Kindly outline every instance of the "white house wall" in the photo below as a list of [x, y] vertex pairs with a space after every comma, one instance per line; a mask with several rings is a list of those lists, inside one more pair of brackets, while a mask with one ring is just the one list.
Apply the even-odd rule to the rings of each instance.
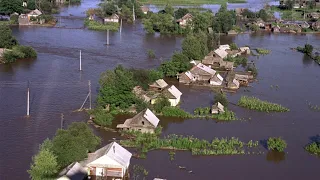
[[173, 106], [177, 106], [178, 105], [180, 101], [180, 97], [176, 99], [169, 99], [169, 101], [172, 107]]

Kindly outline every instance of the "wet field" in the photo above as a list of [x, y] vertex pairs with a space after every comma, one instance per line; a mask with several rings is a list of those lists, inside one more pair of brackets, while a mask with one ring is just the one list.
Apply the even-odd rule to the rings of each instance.
[[[9, 65], [0, 65], [0, 143], [1, 147], [0, 160], [0, 179], [29, 179], [26, 171], [29, 167], [32, 157], [38, 150], [38, 145], [47, 137], [51, 138], [60, 126], [61, 113], [64, 113], [64, 127], [75, 121], [86, 121], [89, 117], [84, 113], [72, 112], [80, 107], [88, 92], [88, 80], [92, 82], [93, 99], [95, 99], [98, 89], [98, 80], [101, 73], [108, 69], [112, 69], [121, 63], [124, 67], [145, 68], [155, 68], [172, 55], [176, 50], [180, 50], [182, 37], [151, 35], [146, 35], [141, 24], [138, 20], [135, 24], [124, 24], [122, 33], [116, 32], [110, 33], [110, 46], [106, 46], [107, 33], [91, 31], [84, 29], [67, 29], [32, 27], [12, 27], [13, 32], [21, 44], [34, 47], [38, 53], [37, 60], [22, 61]], [[309, 110], [308, 101], [315, 105], [320, 105], [319, 91], [320, 87], [320, 66], [312, 60], [300, 53], [292, 51], [291, 48], [303, 45], [307, 42], [320, 49], [320, 35], [257, 34], [246, 34], [235, 36], [221, 37], [222, 43], [234, 42], [241, 46], [262, 47], [272, 51], [269, 55], [249, 58], [255, 62], [258, 69], [258, 81], [251, 83], [251, 87], [241, 88], [236, 94], [227, 94], [230, 102], [236, 104], [241, 95], [249, 95], [280, 104], [289, 108], [291, 112], [283, 113], [263, 113], [247, 110], [230, 104], [230, 109], [236, 113], [238, 117], [245, 120], [229, 122], [217, 122], [213, 120], [193, 119], [187, 120], [167, 118], [160, 118], [160, 124], [164, 127], [163, 131], [164, 135], [173, 133], [192, 136], [209, 140], [215, 137], [238, 137], [244, 141], [266, 139], [270, 136], [282, 136], [288, 143], [285, 156], [270, 153], [261, 146], [261, 150], [264, 154], [259, 155], [213, 156], [193, 156], [188, 152], [177, 152], [175, 160], [171, 162], [167, 151], [153, 151], [148, 154], [147, 159], [132, 159], [131, 164], [139, 164], [145, 167], [149, 172], [147, 180], [157, 176], [169, 179], [292, 179], [297, 180], [311, 178], [315, 180], [318, 176], [319, 158], [310, 155], [304, 151], [303, 147], [310, 142], [310, 138], [320, 133], [320, 112]], [[175, 84], [183, 94], [181, 107], [190, 112], [201, 106], [209, 106], [213, 103], [214, 92], [208, 88], [192, 87], [181, 85], [174, 79], [169, 79], [170, 84]], [[84, 10], [90, 7], [94, 7], [99, 1], [84, 1], [81, 5], [63, 9], [61, 16], [72, 14], [77, 17], [85, 17]], [[93, 128], [97, 135], [103, 137], [103, 145], [107, 144], [113, 137], [118, 137], [118, 133], [112, 133]], [[26, 119], [26, 95], [27, 81], [30, 81], [31, 97], [31, 117]], [[80, 18], [70, 19], [64, 18], [61, 23], [68, 27], [82, 27], [84, 22]], [[146, 53], [148, 49], [153, 49], [156, 55], [156, 59], [149, 59]], [[79, 50], [82, 50], [82, 64], [83, 71], [79, 72]], [[178, 166], [184, 166], [188, 170], [180, 170]], [[125, 121], [124, 117], [117, 121]]]

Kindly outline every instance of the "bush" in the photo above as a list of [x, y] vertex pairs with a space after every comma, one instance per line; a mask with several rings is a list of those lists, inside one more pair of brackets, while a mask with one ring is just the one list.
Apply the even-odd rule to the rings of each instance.
[[220, 102], [223, 106], [228, 107], [228, 102], [227, 98], [225, 94], [221, 92], [217, 93], [214, 97], [214, 103], [216, 103]]
[[161, 97], [157, 98], [155, 103], [154, 105], [154, 109], [157, 113], [161, 113], [164, 107], [170, 106], [171, 105], [168, 99], [169, 98], [167, 98], [163, 96], [164, 97]]
[[167, 106], [162, 109], [162, 114], [163, 116], [172, 117], [188, 118], [194, 117], [190, 114], [191, 113], [186, 112], [183, 110], [177, 107], [173, 107]]
[[147, 52], [149, 58], [155, 58], [155, 54], [153, 50], [149, 49]]
[[32, 47], [26, 46], [16, 46], [11, 50], [6, 50], [3, 56], [5, 64], [6, 63], [12, 63], [19, 59], [30, 58], [35, 58], [37, 57], [37, 53], [36, 52]]
[[37, 57], [37, 53], [36, 52], [32, 47], [28, 46], [16, 46], [12, 49], [15, 51], [18, 51], [24, 54], [24, 57], [22, 58], [35, 58]]
[[104, 126], [108, 126], [112, 125], [112, 123], [114, 119], [114, 117], [112, 115], [101, 108], [97, 108], [99, 109], [94, 110], [92, 114], [95, 116], [93, 120], [97, 125]]
[[238, 47], [236, 43], [231, 43], [230, 45], [230, 49], [233, 50], [238, 50]]
[[267, 102], [269, 101], [263, 101], [255, 97], [242, 96], [239, 101], [238, 104], [239, 106], [253, 110], [255, 110], [263, 112], [285, 112], [289, 111], [289, 109], [278, 104]]
[[305, 150], [312, 154], [320, 156], [320, 142], [314, 142], [310, 144], [308, 144], [305, 148]]
[[270, 150], [276, 150], [280, 152], [283, 152], [284, 150], [287, 146], [286, 142], [282, 139], [280, 138], [282, 137], [275, 138], [277, 137], [270, 137], [267, 142], [268, 148]]

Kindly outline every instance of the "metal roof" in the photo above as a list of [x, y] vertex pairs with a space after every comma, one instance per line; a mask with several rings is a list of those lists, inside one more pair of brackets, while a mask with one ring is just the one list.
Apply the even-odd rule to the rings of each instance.
[[162, 79], [158, 79], [156, 82], [158, 86], [159, 84], [159, 87], [164, 88], [168, 86], [168, 84]]
[[143, 115], [145, 119], [147, 119], [154, 127], [158, 127], [157, 126], [160, 120], [154, 115], [152, 111], [147, 108], [145, 111], [144, 115]]
[[201, 63], [200, 63], [196, 66], [199, 68], [213, 75], [217, 72], [216, 71], [209, 67], [204, 65]]
[[186, 76], [191, 80], [194, 80], [195, 78], [193, 74], [189, 71], [185, 72]]
[[214, 51], [215, 53], [216, 54], [223, 59], [226, 57], [227, 57], [228, 53], [223, 49], [217, 48], [219, 49], [217, 49]]
[[177, 100], [182, 94], [173, 84], [168, 90]]

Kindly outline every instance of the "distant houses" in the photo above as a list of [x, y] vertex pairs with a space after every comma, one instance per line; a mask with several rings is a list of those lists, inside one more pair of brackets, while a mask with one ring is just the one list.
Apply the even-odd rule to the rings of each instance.
[[112, 14], [111, 16], [107, 17], [104, 18], [104, 23], [114, 22], [115, 23], [119, 23], [119, 21], [120, 17], [116, 14]]
[[155, 116], [151, 110], [147, 109], [145, 109], [145, 110], [139, 113], [135, 116], [132, 118], [128, 119], [123, 123], [125, 124], [119, 124], [118, 123], [117, 128], [123, 130], [139, 131], [143, 133], [154, 133], [154, 132], [157, 127], [160, 120]]

